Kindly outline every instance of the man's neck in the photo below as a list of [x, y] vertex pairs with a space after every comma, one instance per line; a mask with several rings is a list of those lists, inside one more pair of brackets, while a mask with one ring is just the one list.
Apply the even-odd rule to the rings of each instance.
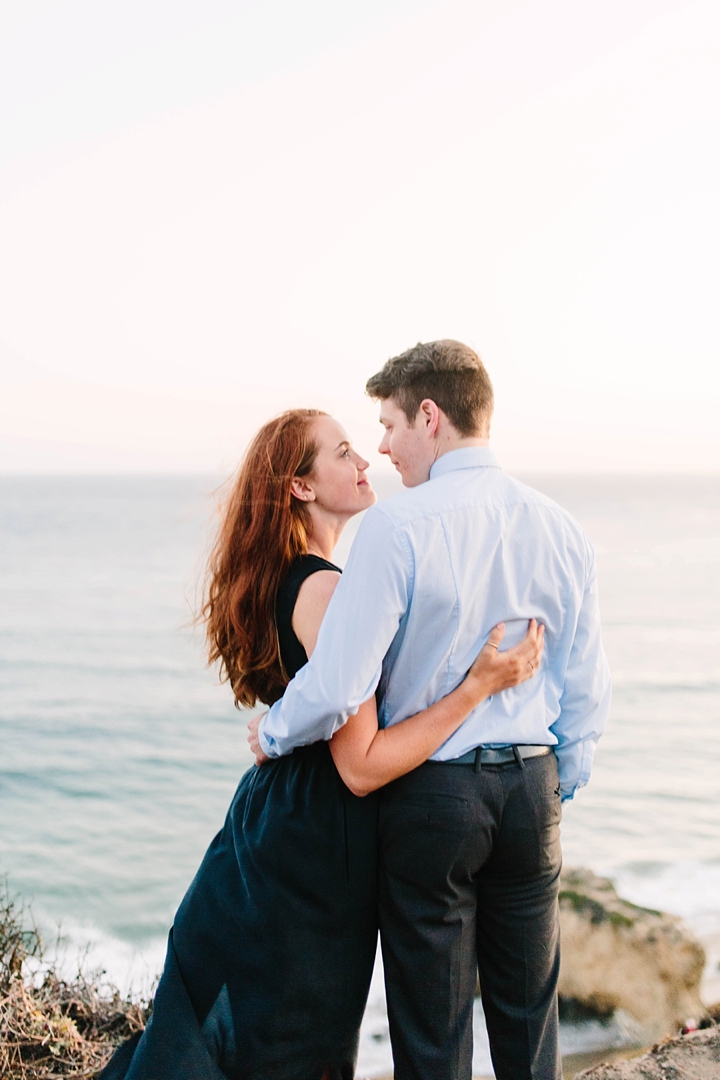
[[452, 451], [472, 447], [487, 447], [489, 444], [489, 437], [461, 437], [451, 433], [443, 434], [438, 437], [436, 444], [436, 453], [434, 459], [435, 462], [441, 457]]

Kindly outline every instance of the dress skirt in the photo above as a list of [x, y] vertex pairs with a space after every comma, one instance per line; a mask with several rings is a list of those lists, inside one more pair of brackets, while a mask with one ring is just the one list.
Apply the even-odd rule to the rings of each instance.
[[221, 832], [214, 838], [176, 916], [151, 1021], [140, 1038], [120, 1048], [101, 1075], [103, 1080], [237, 1080], [320, 1080], [323, 1074], [336, 1080], [350, 1080], [354, 1073], [358, 1034], [372, 974], [377, 938], [376, 889], [377, 797], [355, 798], [340, 780], [326, 742], [295, 750], [291, 755], [249, 770], [241, 780]]

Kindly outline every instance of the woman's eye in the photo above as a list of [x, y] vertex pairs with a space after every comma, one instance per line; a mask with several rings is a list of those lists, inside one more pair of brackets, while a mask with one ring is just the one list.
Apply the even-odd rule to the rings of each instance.
[[351, 457], [350, 456], [350, 450], [346, 449], [342, 454], [341, 456], [347, 458]]

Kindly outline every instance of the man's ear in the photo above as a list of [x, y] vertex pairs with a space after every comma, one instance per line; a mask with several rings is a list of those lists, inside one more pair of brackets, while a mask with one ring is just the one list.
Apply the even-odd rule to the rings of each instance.
[[294, 477], [292, 481], [290, 490], [292, 495], [300, 501], [305, 502], [311, 502], [316, 500], [316, 496], [311, 487], [304, 478], [298, 477]]
[[436, 403], [431, 399], [424, 399], [420, 404], [416, 418], [415, 423], [420, 425], [432, 439], [437, 434], [440, 422], [440, 410]]

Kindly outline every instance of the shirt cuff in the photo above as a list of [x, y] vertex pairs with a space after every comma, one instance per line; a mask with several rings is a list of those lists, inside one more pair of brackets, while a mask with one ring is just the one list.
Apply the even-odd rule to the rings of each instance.
[[588, 749], [587, 740], [582, 740], [571, 746], [559, 744], [556, 748], [560, 786], [561, 802], [566, 802], [572, 800], [578, 789], [586, 785], [588, 781], [592, 760], [592, 745], [588, 756]]
[[266, 736], [263, 730], [262, 726], [265, 718], [263, 717], [258, 728], [258, 740], [263, 751], [268, 758], [277, 758], [282, 756], [276, 746], [274, 741], [271, 736]]

